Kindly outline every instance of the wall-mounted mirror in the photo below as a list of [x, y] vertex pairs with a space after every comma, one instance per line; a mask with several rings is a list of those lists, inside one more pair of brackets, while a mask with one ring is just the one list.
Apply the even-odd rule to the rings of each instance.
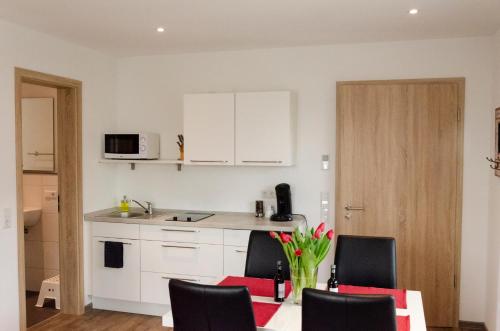
[[55, 137], [54, 98], [22, 98], [21, 104], [22, 114], [22, 138], [23, 160], [23, 170], [26, 172], [34, 172], [53, 173], [56, 171], [55, 166]]

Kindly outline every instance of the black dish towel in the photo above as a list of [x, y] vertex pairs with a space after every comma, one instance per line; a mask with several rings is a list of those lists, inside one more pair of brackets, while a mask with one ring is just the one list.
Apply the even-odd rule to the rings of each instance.
[[107, 268], [123, 268], [123, 242], [117, 242], [107, 241], [103, 244], [105, 245], [104, 254], [104, 266]]

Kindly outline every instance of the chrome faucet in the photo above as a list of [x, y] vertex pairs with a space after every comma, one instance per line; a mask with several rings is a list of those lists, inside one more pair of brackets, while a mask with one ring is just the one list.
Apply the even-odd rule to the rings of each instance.
[[142, 204], [139, 201], [131, 199], [133, 200], [130, 200], [134, 202], [138, 205], [143, 208], [146, 214], [152, 215], [153, 213], [153, 206], [152, 202], [147, 201], [143, 201], [146, 203], [147, 207], [147, 208]]

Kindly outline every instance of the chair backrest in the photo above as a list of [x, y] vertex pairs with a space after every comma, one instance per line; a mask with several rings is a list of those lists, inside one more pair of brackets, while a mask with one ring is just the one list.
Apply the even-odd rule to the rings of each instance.
[[277, 269], [277, 261], [281, 260], [283, 268], [283, 274], [286, 280], [290, 280], [290, 275], [289, 264], [285, 254], [281, 245], [276, 239], [271, 238], [268, 231], [251, 231], [247, 252], [245, 272], [245, 276], [249, 277], [264, 278], [273, 278]]
[[174, 326], [175, 331], [211, 331], [215, 330], [226, 331], [256, 331], [256, 325], [250, 295], [247, 288], [242, 286], [234, 287], [220, 287], [216, 286], [195, 284], [178, 280], [170, 280], [169, 287]]
[[337, 241], [335, 256], [336, 272], [337, 280], [342, 284], [361, 286], [368, 286], [386, 288], [397, 288], [396, 263], [396, 244], [394, 238], [353, 236], [339, 235]]
[[302, 303], [302, 331], [397, 331], [394, 297], [390, 296], [357, 296], [345, 295], [318, 290], [306, 288], [303, 290]]

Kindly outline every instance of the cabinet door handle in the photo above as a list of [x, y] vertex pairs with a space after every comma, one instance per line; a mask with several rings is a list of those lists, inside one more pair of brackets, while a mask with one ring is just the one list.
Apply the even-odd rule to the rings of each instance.
[[163, 231], [170, 232], [182, 232], [193, 233], [197, 233], [200, 231], [198, 230], [190, 230], [174, 229], [166, 229], [162, 228], [161, 230]]
[[267, 161], [248, 160], [243, 160], [242, 163], [263, 163], [276, 164], [280, 164], [284, 162], [280, 160], [276, 161], [267, 160]]
[[247, 251], [243, 250], [241, 250], [235, 249], [235, 252], [240, 253], [247, 253]]
[[[111, 241], [109, 242], [114, 242], [121, 243], [125, 245], [132, 245], [132, 243], [123, 242], [115, 241]], [[107, 242], [105, 241], [100, 240], [97, 242], [103, 243]]]
[[230, 161], [224, 160], [190, 160], [190, 162], [197, 163], [227, 163]]
[[195, 279], [183, 278], [169, 277], [163, 276], [160, 278], [167, 280], [180, 280], [185, 281], [198, 282], [201, 280], [199, 279]]
[[183, 246], [167, 245], [161, 245], [161, 247], [167, 248], [171, 248], [188, 249], [199, 249], [199, 247], [195, 246]]

